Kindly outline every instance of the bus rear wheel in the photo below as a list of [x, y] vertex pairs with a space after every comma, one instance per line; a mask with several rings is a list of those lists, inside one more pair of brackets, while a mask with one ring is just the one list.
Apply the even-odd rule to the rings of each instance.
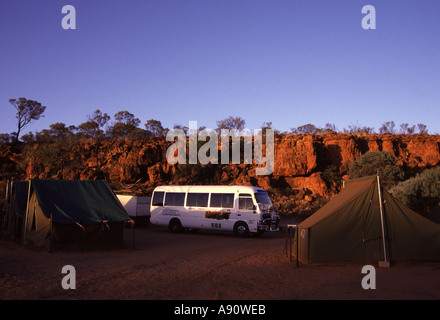
[[183, 232], [183, 228], [181, 223], [179, 219], [172, 219], [169, 224], [169, 230], [175, 233], [178, 233]]
[[234, 227], [234, 231], [235, 235], [239, 236], [240, 237], [245, 237], [249, 236], [249, 229], [246, 223], [244, 222], [237, 222]]

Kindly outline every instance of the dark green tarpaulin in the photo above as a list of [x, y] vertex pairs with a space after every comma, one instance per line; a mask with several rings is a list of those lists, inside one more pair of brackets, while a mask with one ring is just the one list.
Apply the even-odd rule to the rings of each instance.
[[49, 219], [52, 214], [53, 221], [62, 224], [70, 224], [78, 222], [82, 224], [93, 224], [102, 222], [104, 220], [111, 222], [119, 222], [129, 220], [130, 218], [121, 204], [115, 197], [113, 192], [105, 181], [71, 180], [32, 180], [32, 191], [36, 194], [40, 206], [45, 216]]
[[427, 260], [440, 260], [440, 226], [413, 211], [400, 202], [384, 189], [380, 188], [382, 198], [386, 257], [384, 252], [378, 182], [377, 176], [358, 179], [348, 180], [344, 189], [328, 203], [310, 217], [299, 224], [297, 229], [298, 249], [297, 255], [299, 260], [304, 263], [343, 261], [366, 261]]
[[123, 226], [125, 222], [131, 220], [123, 207], [109, 186], [105, 181], [69, 180], [31, 180], [29, 199], [25, 219], [23, 240], [25, 244], [53, 248], [72, 246], [85, 248], [120, 247], [123, 243]]

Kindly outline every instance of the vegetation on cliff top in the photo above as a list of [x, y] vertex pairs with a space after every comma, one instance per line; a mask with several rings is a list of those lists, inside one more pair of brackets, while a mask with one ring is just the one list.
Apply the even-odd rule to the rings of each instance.
[[[340, 190], [341, 180], [348, 177], [352, 178], [376, 174], [378, 170], [385, 187], [389, 189], [402, 180], [410, 178], [426, 169], [440, 164], [440, 140], [436, 137], [427, 135], [428, 131], [425, 124], [411, 125], [404, 123], [397, 130], [394, 121], [384, 122], [377, 134], [373, 128], [353, 124], [339, 132], [333, 124], [327, 123], [323, 129], [310, 124], [292, 128], [290, 132], [276, 132], [275, 150], [276, 170], [271, 176], [256, 177], [254, 165], [171, 165], [166, 163], [165, 152], [170, 143], [164, 139], [169, 129], [163, 127], [161, 121], [150, 119], [140, 128], [141, 121], [128, 111], [116, 112], [113, 123], [110, 116], [98, 109], [86, 117], [87, 121], [77, 126], [60, 123], [51, 124], [48, 130], [22, 135], [19, 142], [19, 134], [26, 124], [39, 118], [46, 109], [38, 102], [21, 98], [10, 102], [17, 106], [17, 132], [0, 134], [0, 179], [54, 178], [59, 179], [107, 179], [117, 188], [126, 188], [128, 184], [133, 192], [148, 193], [158, 184], [243, 184], [259, 186], [269, 191], [273, 200], [284, 214], [313, 212]], [[438, 201], [436, 172], [415, 177], [413, 182], [401, 183], [393, 189], [396, 195], [413, 209], [424, 212]], [[245, 120], [239, 117], [229, 117], [217, 122], [217, 129], [245, 129]], [[27, 101], [28, 109], [21, 111], [18, 105]], [[272, 128], [272, 122], [263, 122], [262, 129]], [[177, 123], [174, 127], [187, 132], [188, 128]], [[26, 121], [20, 120], [24, 111], [28, 113]]]
[[[90, 138], [96, 139], [109, 138], [140, 138], [165, 136], [170, 129], [163, 127], [162, 122], [153, 118], [145, 122], [144, 128], [140, 128], [141, 120], [127, 110], [117, 112], [114, 116], [114, 121], [110, 123], [111, 118], [107, 113], [103, 113], [100, 109], [96, 109], [92, 114], [87, 116], [87, 121], [78, 125], [69, 125], [59, 122], [50, 125], [48, 129], [44, 129], [38, 132], [29, 132], [20, 138], [24, 143], [37, 142], [45, 142], [50, 141], [54, 138], [73, 138], [77, 139]], [[272, 128], [272, 122], [266, 122], [262, 124], [261, 129], [270, 128], [274, 129], [277, 135], [298, 134], [324, 134], [330, 132], [360, 134], [372, 134], [377, 133], [382, 134], [428, 134], [427, 126], [421, 123], [413, 126], [403, 122], [397, 130], [394, 121], [385, 121], [376, 133], [373, 127], [363, 126], [357, 123], [351, 125], [339, 131], [334, 124], [328, 123], [322, 128], [316, 126], [310, 123], [296, 127], [284, 132]], [[0, 133], [0, 142], [6, 143], [19, 141], [21, 131], [29, 123], [42, 117], [47, 108], [39, 102], [21, 97], [17, 99], [9, 99], [10, 104], [16, 109], [17, 131], [10, 133]], [[240, 117], [231, 116], [216, 122], [218, 132], [223, 129], [234, 129], [241, 130], [245, 128], [246, 120]], [[188, 127], [176, 123], [173, 128], [188, 130]], [[207, 128], [203, 125], [199, 130]]]

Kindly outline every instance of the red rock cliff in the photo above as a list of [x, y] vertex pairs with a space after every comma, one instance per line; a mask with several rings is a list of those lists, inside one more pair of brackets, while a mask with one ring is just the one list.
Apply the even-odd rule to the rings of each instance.
[[[121, 188], [129, 184], [133, 192], [150, 193], [156, 185], [165, 184], [242, 184], [259, 186], [268, 190], [278, 190], [275, 195], [279, 202], [291, 202], [295, 199], [295, 207], [312, 202], [317, 198], [329, 196], [336, 191], [325, 179], [324, 172], [331, 166], [341, 178], [346, 173], [350, 163], [368, 151], [389, 151], [398, 159], [398, 164], [409, 174], [440, 164], [440, 140], [439, 136], [421, 135], [375, 135], [357, 136], [349, 134], [335, 134], [330, 133], [323, 135], [288, 135], [275, 138], [274, 170], [270, 176], [255, 176], [255, 166], [245, 164], [231, 165], [215, 164], [201, 165], [172, 165], [166, 162], [166, 151], [171, 143], [163, 139], [83, 141], [50, 145], [30, 145], [12, 148], [8, 145], [0, 145], [1, 176], [3, 180], [7, 178], [24, 179], [32, 178], [85, 179], [109, 179], [116, 189]], [[16, 172], [11, 175], [15, 167]]]

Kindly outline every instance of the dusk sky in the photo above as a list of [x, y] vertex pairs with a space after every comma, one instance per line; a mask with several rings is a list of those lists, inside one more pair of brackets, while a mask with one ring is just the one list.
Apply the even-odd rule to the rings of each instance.
[[[23, 129], [22, 134], [49, 128], [50, 124], [58, 122], [76, 126], [86, 121], [88, 115], [98, 108], [112, 116], [120, 110], [127, 110], [140, 119], [142, 128], [148, 119], [159, 119], [165, 127], [172, 128], [174, 124], [188, 125], [189, 121], [197, 121], [199, 126], [216, 128], [216, 121], [231, 116], [243, 117], [249, 130], [259, 128], [265, 121], [271, 121], [274, 128], [283, 131], [309, 123], [321, 127], [330, 122], [340, 130], [354, 124], [379, 128], [383, 122], [392, 120], [396, 123], [426, 124], [430, 133], [440, 133], [440, 0], [135, 0], [1, 0], [0, 5], [0, 111], [0, 134], [16, 131], [15, 111], [8, 99], [23, 97], [38, 101], [47, 107], [44, 117]], [[364, 30], [360, 24], [364, 15], [361, 11], [364, 5], [373, 5], [376, 10], [376, 30]], [[76, 10], [76, 30], [63, 30], [61, 22], [65, 14], [61, 13], [63, 5], [73, 5]]]

